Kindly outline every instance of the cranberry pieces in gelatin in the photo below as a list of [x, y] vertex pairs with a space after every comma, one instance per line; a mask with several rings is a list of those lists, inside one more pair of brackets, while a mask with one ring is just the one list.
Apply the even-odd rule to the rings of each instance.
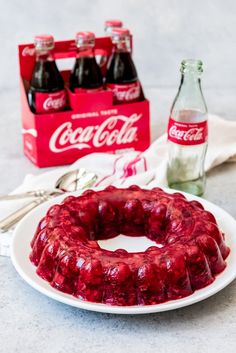
[[[52, 206], [44, 217], [39, 223], [31, 243], [32, 250], [29, 258], [37, 268], [37, 274], [59, 290], [70, 294], [82, 300], [112, 305], [126, 306], [133, 305], [151, 305], [181, 298], [191, 295], [194, 291], [207, 286], [214, 281], [215, 277], [225, 269], [229, 249], [225, 243], [223, 235], [218, 227], [214, 216], [209, 212], [197, 201], [188, 201], [179, 193], [169, 194], [158, 188], [147, 190], [134, 186], [124, 189], [120, 189], [110, 186], [100, 191], [87, 190], [79, 197], [70, 196], [66, 198], [62, 204]], [[115, 237], [120, 234], [137, 237], [143, 235], [156, 242], [158, 246], [152, 246], [142, 252], [130, 253], [123, 249], [109, 251], [101, 248], [98, 243], [99, 240]]]

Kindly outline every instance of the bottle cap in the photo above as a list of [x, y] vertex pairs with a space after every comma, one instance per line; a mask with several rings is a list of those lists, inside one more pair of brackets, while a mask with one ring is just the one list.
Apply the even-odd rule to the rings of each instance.
[[93, 47], [95, 44], [95, 34], [92, 32], [78, 32], [77, 31], [75, 40], [77, 47], [85, 46], [89, 46]]
[[117, 20], [113, 19], [115, 20], [106, 20], [104, 24], [106, 28], [107, 27], [110, 27], [119, 28], [123, 26], [123, 22], [121, 20]]
[[44, 34], [45, 35], [38, 35], [34, 37], [34, 41], [35, 49], [38, 50], [52, 50], [54, 47], [54, 37], [52, 35], [48, 35]]
[[130, 33], [129, 29], [123, 28], [113, 28], [111, 32], [112, 40], [112, 41], [116, 42], [117, 41], [124, 40], [128, 37], [130, 37]]

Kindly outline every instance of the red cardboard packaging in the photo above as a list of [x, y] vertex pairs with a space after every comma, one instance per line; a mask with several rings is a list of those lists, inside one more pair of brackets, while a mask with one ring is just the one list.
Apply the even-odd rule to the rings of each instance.
[[[67, 88], [68, 98], [68, 109], [62, 112], [51, 113], [47, 114], [34, 114], [29, 107], [27, 97], [27, 91], [31, 77], [35, 61], [34, 44], [19, 45], [20, 80], [20, 84], [22, 111], [22, 128], [24, 153], [33, 163], [39, 167], [45, 167], [68, 164], [89, 153], [96, 152], [122, 153], [126, 151], [136, 150], [143, 151], [150, 145], [150, 130], [149, 101], [143, 96], [141, 101], [133, 103], [125, 104], [113, 105], [113, 99], [112, 92], [104, 90], [99, 92], [89, 93], [73, 93]], [[72, 58], [76, 56], [76, 48], [73, 40], [55, 42], [53, 53], [56, 60], [62, 60], [68, 58]], [[109, 37], [96, 38], [95, 54], [110, 56], [112, 49], [112, 44]], [[65, 69], [62, 74], [66, 83], [68, 82], [70, 71]]]

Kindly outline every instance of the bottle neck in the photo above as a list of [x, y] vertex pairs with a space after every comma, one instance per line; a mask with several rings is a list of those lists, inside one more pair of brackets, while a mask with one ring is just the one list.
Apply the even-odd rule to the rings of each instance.
[[121, 40], [119, 42], [113, 43], [115, 44], [114, 51], [117, 52], [125, 52], [130, 53], [131, 51], [130, 39], [129, 38], [125, 38], [127, 39]]
[[90, 58], [95, 56], [94, 51], [94, 47], [89, 47], [91, 48], [77, 48], [77, 53], [76, 57], [79, 58], [84, 57], [88, 57]]
[[36, 61], [52, 61], [53, 59], [51, 51], [44, 51], [46, 50], [42, 51], [36, 50]]
[[181, 78], [179, 89], [179, 94], [185, 94], [190, 95], [188, 94], [196, 95], [197, 93], [201, 93], [201, 79], [200, 75], [192, 72], [184, 72], [186, 73], [182, 73]]
[[182, 114], [181, 111], [187, 110], [196, 111], [200, 112], [204, 114], [207, 113], [207, 109], [203, 94], [202, 95], [201, 82], [201, 77], [200, 73], [196, 72], [190, 72], [188, 71], [181, 74], [181, 80], [178, 92], [173, 103], [171, 110], [171, 116], [176, 120], [181, 120], [180, 115]]
[[195, 85], [197, 84], [198, 86], [201, 82], [201, 78], [199, 73], [198, 75], [198, 73], [189, 71], [189, 72], [182, 73], [181, 78], [181, 84], [188, 85], [190, 84]]

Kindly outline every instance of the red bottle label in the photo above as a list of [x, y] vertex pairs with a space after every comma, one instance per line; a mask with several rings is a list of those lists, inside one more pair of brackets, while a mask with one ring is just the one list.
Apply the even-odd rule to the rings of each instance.
[[114, 97], [114, 101], [118, 103], [124, 103], [138, 101], [140, 96], [141, 89], [139, 81], [129, 84], [113, 84], [107, 83], [106, 87], [107, 87], [108, 90], [112, 90], [113, 92]]
[[63, 109], [66, 105], [66, 94], [65, 90], [63, 90], [53, 93], [46, 93], [36, 92], [35, 95], [35, 101], [36, 113], [49, 113], [63, 110]]
[[97, 88], [90, 89], [80, 88], [75, 88], [74, 91], [76, 93], [95, 93], [103, 90], [103, 87], [99, 87]]
[[208, 133], [208, 129], [207, 120], [202, 122], [194, 123], [178, 122], [174, 120], [170, 117], [169, 119], [168, 130], [168, 140], [177, 144], [184, 145], [195, 145], [202, 144], [206, 142]]

